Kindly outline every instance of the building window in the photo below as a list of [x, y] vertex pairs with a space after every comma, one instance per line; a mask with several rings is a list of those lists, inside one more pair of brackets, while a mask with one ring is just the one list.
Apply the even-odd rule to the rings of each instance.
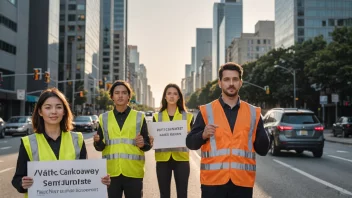
[[119, 49], [119, 46], [115, 46], [114, 49]]
[[331, 26], [335, 26], [335, 20], [333, 19], [328, 19], [328, 25]]
[[271, 44], [271, 40], [269, 39], [267, 40], [269, 45]]
[[64, 33], [65, 31], [65, 26], [64, 25], [60, 25], [59, 30], [60, 33]]
[[115, 61], [119, 61], [119, 57], [115, 57], [114, 59]]
[[103, 65], [103, 69], [109, 69], [109, 65]]
[[114, 69], [114, 73], [119, 73], [119, 69]]
[[298, 19], [297, 24], [299, 26], [304, 26], [304, 19]]
[[109, 49], [110, 47], [110, 45], [105, 44], [104, 47], [104, 49]]
[[110, 52], [103, 52], [103, 56], [109, 56]]
[[78, 4], [77, 6], [77, 10], [85, 10], [85, 5], [81, 4]]
[[304, 5], [304, 4], [303, 0], [298, 0], [297, 3], [298, 7], [303, 7]]
[[115, 34], [114, 37], [115, 38], [119, 38], [119, 34]]
[[256, 46], [256, 51], [259, 52], [259, 46]]
[[84, 50], [85, 49], [85, 45], [82, 43], [81, 43], [77, 45], [77, 49], [80, 50]]
[[103, 71], [103, 75], [109, 75], [110, 72], [108, 71]]
[[65, 10], [65, 4], [60, 4], [60, 10]]
[[77, 54], [77, 61], [84, 61], [84, 54]]
[[84, 21], [85, 19], [85, 15], [82, 14], [78, 15], [78, 19], [77, 17], [78, 21]]
[[75, 31], [75, 26], [71, 25], [68, 26], [68, 31], [71, 32]]
[[119, 41], [114, 41], [114, 44], [119, 44]]
[[298, 36], [304, 36], [304, 28], [298, 28]]
[[114, 63], [114, 66], [117, 67], [119, 66], [119, 63]]
[[75, 41], [75, 37], [73, 36], [68, 36], [68, 41], [73, 42]]
[[261, 42], [259, 38], [257, 41], [257, 44], [261, 44]]
[[83, 41], [84, 40], [84, 36], [79, 35], [78, 37], [77, 35], [77, 41]]
[[337, 22], [337, 26], [344, 26], [344, 20], [342, 19], [338, 19]]
[[117, 74], [115, 77], [115, 80], [119, 80], [119, 76]]
[[16, 55], [16, 48], [15, 46], [5, 42], [1, 40], [0, 41], [0, 50], [2, 50], [9, 53]]
[[303, 43], [304, 42], [304, 38], [298, 38], [298, 43]]
[[77, 31], [80, 32], [84, 31], [85, 26], [83, 25], [78, 25], [77, 27]]
[[115, 52], [115, 55], [119, 55], [119, 52]]
[[15, 32], [17, 32], [17, 23], [16, 23], [8, 18], [0, 14], [0, 24], [2, 24]]
[[72, 14], [69, 14], [68, 17], [68, 21], [75, 21], [76, 19], [76, 15]]
[[60, 14], [60, 21], [65, 21], [65, 15], [64, 14]]
[[266, 44], [267, 43], [265, 38], [263, 41], [263, 44]]
[[304, 8], [298, 8], [297, 15], [300, 16], [304, 16]]
[[326, 20], [322, 21], [322, 26], [325, 27], [326, 25], [326, 21], [324, 21]]
[[76, 10], [76, 5], [74, 4], [69, 4], [68, 6], [68, 10]]
[[109, 62], [111, 60], [108, 58], [103, 58], [103, 62]]

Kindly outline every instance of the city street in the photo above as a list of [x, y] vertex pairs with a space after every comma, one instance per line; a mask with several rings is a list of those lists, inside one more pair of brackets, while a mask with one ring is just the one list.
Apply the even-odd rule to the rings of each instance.
[[[341, 197], [352, 197], [352, 183], [346, 181], [351, 181], [352, 175], [352, 145], [348, 145], [336, 143], [326, 142], [323, 156], [321, 159], [313, 158], [312, 153], [306, 152], [300, 155], [293, 152], [283, 152], [279, 157], [274, 157], [269, 154], [264, 157], [257, 157], [257, 178], [253, 197], [263, 198], [272, 197], [283, 197], [288, 198], [305, 197], [309, 198], [314, 197], [324, 198]], [[15, 170], [18, 149], [20, 141], [20, 137], [8, 137], [0, 140], [0, 187], [1, 197], [19, 198], [23, 196], [14, 189], [11, 184], [11, 180]], [[150, 151], [146, 153], [146, 164], [145, 168], [146, 172], [144, 180], [144, 197], [149, 198], [157, 198], [159, 195], [155, 169], [154, 151]], [[191, 168], [191, 172], [189, 182], [189, 198], [200, 198], [199, 170], [200, 158], [196, 151], [190, 151], [191, 158], [190, 162]], [[94, 149], [92, 137], [93, 133], [84, 134], [88, 152], [88, 157], [92, 159], [101, 157], [101, 154]], [[172, 198], [176, 198], [175, 184], [172, 181]]]

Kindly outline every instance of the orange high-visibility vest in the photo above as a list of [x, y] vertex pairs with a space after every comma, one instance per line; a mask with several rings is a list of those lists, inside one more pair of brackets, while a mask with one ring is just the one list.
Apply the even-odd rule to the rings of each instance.
[[256, 130], [258, 122], [260, 118], [260, 108], [251, 105], [241, 100], [233, 133], [232, 132], [222, 106], [218, 99], [208, 104], [200, 106], [200, 111], [206, 125], [210, 124], [214, 124], [218, 126], [215, 132], [215, 135], [201, 147], [201, 159], [200, 176], [201, 184], [206, 185], [225, 185], [230, 179], [235, 185], [245, 187], [253, 187], [255, 182], [256, 168], [255, 152], [253, 145], [256, 135]]

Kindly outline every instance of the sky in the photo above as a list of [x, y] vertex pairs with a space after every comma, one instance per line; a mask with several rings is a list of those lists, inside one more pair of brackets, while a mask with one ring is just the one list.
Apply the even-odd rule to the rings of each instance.
[[[185, 76], [185, 64], [191, 64], [191, 47], [196, 45], [196, 28], [212, 28], [213, 24], [213, 4], [221, 0], [128, 0], [128, 45], [137, 45], [140, 56], [140, 64], [144, 64], [147, 69], [148, 84], [151, 86], [151, 90], [155, 99], [155, 107], [159, 106], [164, 88], [169, 83], [174, 83], [180, 86], [182, 78]], [[248, 33], [253, 33], [255, 24], [260, 20], [274, 20], [274, 0], [243, 0], [243, 32]]]

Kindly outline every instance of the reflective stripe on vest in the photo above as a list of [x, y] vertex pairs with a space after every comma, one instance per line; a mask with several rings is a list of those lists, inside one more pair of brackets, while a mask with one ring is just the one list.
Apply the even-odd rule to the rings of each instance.
[[205, 164], [201, 164], [200, 169], [203, 170], [214, 170], [229, 169], [231, 163], [231, 168], [236, 169], [250, 171], [256, 171], [256, 165], [247, 164], [243, 164], [235, 162], [225, 162], [221, 163]]
[[[250, 109], [250, 130], [248, 136], [248, 149], [249, 151], [238, 149], [219, 149], [218, 151], [216, 144], [215, 136], [210, 137], [210, 148], [211, 150], [206, 152], [202, 151], [201, 156], [205, 158], [222, 156], [223, 155], [229, 155], [231, 150], [231, 154], [251, 159], [255, 159], [256, 154], [254, 153], [256, 152], [251, 152], [253, 146], [252, 143], [252, 138], [254, 131], [256, 120], [256, 110], [254, 106], [249, 105]], [[212, 104], [210, 103], [206, 105], [206, 110], [207, 114], [208, 124], [214, 124], [214, 117], [213, 113]], [[235, 165], [231, 165], [231, 168], [236, 168], [244, 170], [246, 170], [241, 168], [244, 167], [249, 167], [249, 170], [255, 170], [255, 167], [252, 167], [253, 165], [246, 164], [238, 165], [237, 166], [235, 162]], [[213, 164], [204, 164], [206, 166], [211, 165]], [[203, 169], [206, 170], [214, 170], [212, 169]], [[219, 166], [220, 167], [219, 165], [214, 165], [215, 167]]]
[[[105, 142], [106, 146], [123, 143], [125, 144], [129, 144], [135, 146], [136, 146], [136, 143], [134, 139], [122, 138], [115, 139], [111, 139], [109, 138], [108, 127], [108, 112], [102, 114], [103, 127]], [[122, 158], [125, 159], [138, 160], [145, 161], [145, 160], [144, 156], [130, 154], [118, 153], [119, 154], [115, 154], [103, 155], [102, 157], [107, 159], [109, 160]], [[142, 118], [142, 113], [138, 111], [137, 113], [136, 124], [136, 135], [138, 135], [139, 134], [141, 130]]]
[[[169, 148], [159, 149], [155, 149], [155, 151], [156, 153], [161, 152], [187, 152], [189, 151], [188, 148], [184, 147], [179, 147], [181, 148]], [[184, 110], [182, 113], [182, 120], [187, 120], [187, 114]], [[159, 112], [158, 115], [158, 122], [162, 122], [162, 112]]]
[[[35, 134], [28, 136], [31, 149], [33, 161], [39, 161], [38, 143]], [[70, 133], [72, 138], [73, 144], [75, 151], [76, 160], [80, 158], [80, 152], [81, 150], [78, 141], [79, 141], [79, 137], [78, 134], [74, 133]]]

